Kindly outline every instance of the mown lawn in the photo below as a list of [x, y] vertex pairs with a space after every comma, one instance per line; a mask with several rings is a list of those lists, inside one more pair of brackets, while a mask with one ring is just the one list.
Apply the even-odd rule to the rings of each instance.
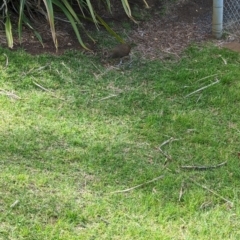
[[203, 47], [192, 46], [182, 55], [181, 60], [155, 61], [145, 61], [133, 56], [133, 62], [121, 69], [107, 69], [102, 66], [99, 59], [87, 56], [77, 52], [69, 52], [60, 57], [46, 55], [38, 56], [30, 56], [21, 51], [13, 52], [0, 48], [0, 239], [26, 240], [120, 239], [185, 239], [240, 239], [240, 66], [240, 54], [207, 45]]

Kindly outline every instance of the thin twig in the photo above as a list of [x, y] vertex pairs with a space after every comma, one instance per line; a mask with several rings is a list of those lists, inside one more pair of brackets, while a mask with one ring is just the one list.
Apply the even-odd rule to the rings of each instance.
[[114, 67], [110, 67], [108, 68], [103, 72], [92, 62], [91, 62], [94, 67], [100, 72], [99, 74], [93, 73], [93, 74], [96, 78], [97, 79], [101, 78], [103, 76], [109, 72], [110, 70], [114, 69]]
[[177, 53], [171, 52], [170, 52], [166, 50], [161, 49], [161, 51], [166, 53], [174, 55], [178, 57], [179, 59], [180, 57]]
[[202, 96], [202, 94], [199, 94], [199, 96], [196, 102], [197, 103], [198, 103]]
[[226, 66], [227, 64], [226, 58], [225, 60], [222, 56], [221, 58], [223, 61]]
[[212, 74], [214, 75], [210, 75], [202, 78], [196, 81], [197, 82], [198, 82], [205, 79], [218, 75], [219, 74]]
[[174, 138], [172, 136], [171, 138], [165, 141], [159, 146], [160, 148], [170, 142], [173, 141]]
[[5, 56], [6, 60], [5, 68], [7, 68], [9, 63], [8, 58], [8, 56], [4, 53], [3, 55]]
[[113, 94], [111, 95], [110, 95], [106, 97], [99, 99], [99, 101], [107, 100], [107, 99], [118, 96], [119, 95]]
[[91, 64], [102, 74], [104, 73], [94, 64], [95, 63], [91, 61]]
[[26, 75], [33, 72], [37, 72], [42, 70], [50, 65], [51, 64], [46, 64], [48, 65], [42, 66], [36, 69], [34, 68], [31, 69], [27, 72], [23, 74]]
[[45, 88], [39, 84], [34, 81], [33, 80], [33, 84], [37, 86], [43, 90], [48, 92], [53, 93], [51, 91]]
[[20, 99], [22, 98], [18, 96], [12, 92], [10, 92], [0, 88], [0, 94], [5, 95], [11, 98], [16, 99]]
[[171, 138], [165, 141], [159, 146], [160, 148], [169, 143], [170, 142], [177, 141], [179, 140], [172, 137]]
[[[171, 156], [167, 155], [159, 146], [158, 150], [168, 159], [166, 160], [172, 161], [172, 160]], [[165, 163], [166, 165], [166, 162]]]
[[227, 161], [226, 161], [224, 162], [223, 162], [219, 164], [211, 166], [181, 166], [181, 168], [191, 170], [205, 170], [218, 168], [227, 164]]
[[19, 200], [16, 200], [13, 204], [12, 203], [10, 207], [12, 208], [16, 206], [19, 202]]
[[51, 95], [52, 96], [58, 99], [66, 101], [64, 100], [66, 99], [58, 97], [55, 95], [49, 90], [39, 84], [34, 81], [33, 80], [33, 84], [45, 91], [50, 93]]
[[66, 66], [64, 62], [61, 62], [61, 66], [62, 64], [69, 72], [70, 73], [71, 73], [71, 69], [70, 68]]
[[182, 182], [179, 194], [179, 198], [178, 201], [181, 201], [182, 197], [184, 193], [184, 182]]
[[123, 193], [128, 192], [137, 188], [141, 187], [145, 185], [153, 182], [163, 178], [164, 176], [165, 175], [160, 175], [162, 176], [159, 176], [153, 179], [141, 184], [135, 186], [127, 189], [115, 191], [110, 193]]
[[[172, 136], [171, 138], [165, 141], [160, 145], [158, 149], [167, 159], [167, 160], [172, 161], [172, 160], [171, 156], [167, 155], [161, 148], [162, 147], [170, 142], [175, 141], [179, 140], [178, 139], [174, 139]], [[165, 163], [166, 165], [166, 162]]]
[[212, 83], [197, 90], [185, 96], [185, 98], [190, 96], [203, 90], [218, 83], [221, 82], [217, 79], [216, 81]]
[[233, 206], [233, 202], [232, 202], [219, 194], [205, 186], [198, 183], [194, 180], [191, 178], [189, 178], [192, 182], [198, 186], [203, 187], [201, 188], [205, 189], [221, 199], [230, 204], [232, 205], [230, 206]]

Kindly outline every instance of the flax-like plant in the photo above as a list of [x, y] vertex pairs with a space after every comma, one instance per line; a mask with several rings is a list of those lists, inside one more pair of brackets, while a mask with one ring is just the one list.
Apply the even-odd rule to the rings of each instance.
[[[111, 12], [112, 4], [111, 0], [93, 1], [95, 0], [3, 0], [2, 4], [0, 4], [0, 23], [3, 23], [5, 26], [5, 32], [9, 48], [13, 48], [13, 36], [12, 29], [14, 25], [11, 23], [13, 22], [11, 18], [14, 14], [18, 16], [18, 25], [17, 29], [18, 33], [19, 41], [21, 44], [22, 32], [23, 28], [21, 27], [24, 25], [28, 27], [32, 30], [39, 41], [43, 44], [42, 38], [40, 34], [34, 27], [34, 22], [38, 14], [39, 15], [44, 16], [47, 20], [52, 34], [52, 38], [57, 50], [58, 47], [57, 35], [55, 28], [55, 16], [57, 11], [63, 13], [70, 23], [73, 29], [80, 44], [85, 48], [86, 48], [80, 34], [79, 29], [80, 28], [84, 29], [83, 25], [81, 21], [83, 19], [89, 20], [93, 22], [97, 28], [101, 25], [105, 27], [107, 31], [115, 37], [118, 41], [122, 42], [121, 37], [114, 32], [109, 26], [101, 17], [97, 11], [97, 4], [104, 4], [108, 11]], [[122, 5], [128, 17], [134, 21], [135, 21], [132, 16], [130, 6], [128, 0], [121, 0]], [[74, 10], [77, 4], [81, 14], [77, 14], [76, 10]], [[147, 8], [148, 6], [146, 0], [143, 0]]]

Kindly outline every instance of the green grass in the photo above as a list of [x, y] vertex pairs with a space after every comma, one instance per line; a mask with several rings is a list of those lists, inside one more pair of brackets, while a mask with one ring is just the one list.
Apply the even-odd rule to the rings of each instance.
[[[0, 239], [28, 240], [118, 239], [240, 239], [240, 173], [239, 169], [240, 111], [240, 54], [210, 46], [200, 47], [192, 46], [184, 54], [179, 62], [140, 62], [134, 58], [132, 65], [120, 70], [113, 69], [107, 71], [100, 63], [99, 59], [87, 57], [78, 52], [70, 52], [60, 57], [44, 55], [40, 56], [30, 56], [20, 51], [16, 52], [0, 49], [0, 209]], [[201, 171], [181, 169], [183, 165], [211, 166], [227, 161], [227, 165], [218, 168]], [[127, 189], [151, 180], [163, 174], [163, 178], [124, 193], [112, 193], [115, 191]], [[173, 160], [168, 159], [159, 151], [159, 146], [171, 137], [178, 140], [167, 143], [160, 148]], [[218, 83], [188, 97], [186, 95], [212, 83], [218, 79]], [[42, 90], [37, 84], [52, 92]], [[9, 62], [6, 67], [6, 56]], [[13, 92], [15, 97], [10, 96]]]

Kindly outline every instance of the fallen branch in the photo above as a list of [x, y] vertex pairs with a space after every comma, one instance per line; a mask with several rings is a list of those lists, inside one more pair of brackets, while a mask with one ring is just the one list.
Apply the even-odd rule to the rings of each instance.
[[115, 191], [110, 193], [123, 193], [128, 192], [135, 189], [143, 186], [158, 180], [163, 178], [165, 176], [163, 175], [160, 176], [146, 182], [135, 186], [127, 189]]
[[218, 83], [221, 82], [217, 79], [216, 81], [212, 83], [197, 90], [185, 96], [186, 99], [188, 97], [203, 90]]
[[224, 162], [223, 162], [219, 164], [211, 166], [181, 166], [181, 168], [191, 170], [205, 170], [218, 168], [227, 164], [227, 161], [226, 161]]
[[233, 206], [233, 202], [232, 202], [219, 194], [205, 186], [198, 183], [194, 180], [191, 178], [189, 178], [192, 182], [198, 186], [203, 187], [201, 188], [205, 189], [210, 192], [214, 195], [218, 197], [228, 203], [232, 206]]

